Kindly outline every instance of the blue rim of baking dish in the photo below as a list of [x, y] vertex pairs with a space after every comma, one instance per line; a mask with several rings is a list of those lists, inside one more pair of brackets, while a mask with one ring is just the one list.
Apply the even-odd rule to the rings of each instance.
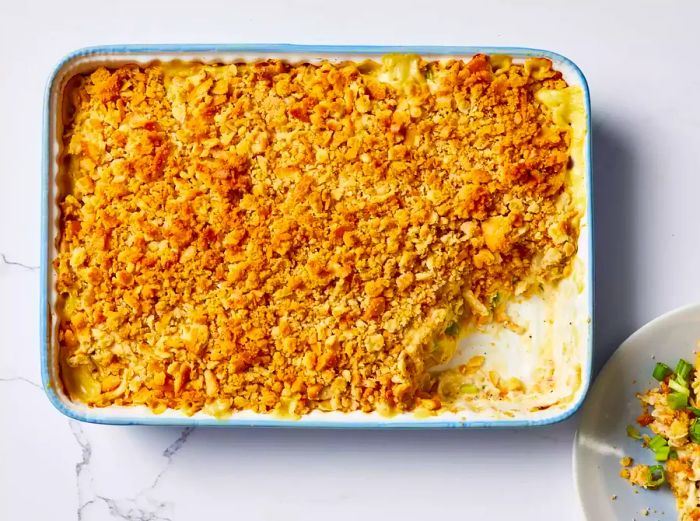
[[[594, 236], [591, 149], [591, 112], [589, 88], [584, 74], [576, 64], [566, 57], [551, 51], [522, 47], [470, 46], [386, 46], [263, 44], [131, 44], [85, 47], [69, 53], [56, 65], [47, 82], [44, 99], [42, 149], [40, 287], [40, 360], [43, 387], [51, 403], [63, 414], [72, 419], [95, 424], [124, 425], [305, 428], [352, 429], [427, 429], [464, 428], [513, 428], [542, 426], [561, 422], [578, 411], [586, 397], [592, 374], [594, 292]], [[544, 57], [567, 64], [576, 74], [584, 94], [587, 130], [584, 154], [586, 162], [585, 170], [587, 195], [589, 265], [587, 282], [590, 296], [588, 307], [589, 319], [587, 349], [581, 391], [576, 401], [568, 408], [555, 416], [540, 419], [452, 420], [423, 422], [419, 420], [406, 421], [378, 420], [367, 421], [285, 420], [270, 418], [243, 419], [234, 417], [225, 419], [188, 417], [138, 416], [106, 416], [75, 410], [63, 401], [52, 384], [49, 351], [52, 347], [49, 326], [49, 310], [48, 264], [49, 246], [55, 238], [49, 236], [49, 163], [51, 159], [50, 125], [51, 97], [55, 81], [64, 67], [76, 59], [97, 54], [128, 55], [147, 53], [202, 53], [206, 52], [310, 53], [336, 55], [381, 55], [389, 53], [409, 53], [423, 55], [442, 55], [503, 54], [519, 57]]]

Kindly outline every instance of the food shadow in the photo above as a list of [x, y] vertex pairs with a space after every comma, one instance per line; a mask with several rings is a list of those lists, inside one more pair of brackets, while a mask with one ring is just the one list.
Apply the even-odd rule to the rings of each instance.
[[624, 130], [616, 127], [611, 120], [600, 121], [594, 117], [592, 125], [592, 146], [595, 268], [594, 327], [594, 378], [617, 347], [636, 329], [637, 293], [635, 285], [635, 266], [634, 252], [639, 250], [635, 242], [639, 234], [634, 230], [637, 196], [636, 167], [631, 145], [625, 138]]

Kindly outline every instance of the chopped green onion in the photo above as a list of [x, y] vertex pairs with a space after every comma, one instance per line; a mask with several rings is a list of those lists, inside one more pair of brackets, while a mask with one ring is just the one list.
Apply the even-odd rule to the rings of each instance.
[[661, 436], [657, 435], [649, 441], [648, 446], [648, 447], [654, 451], [655, 451], [659, 448], [666, 446], [667, 446], [667, 440]]
[[478, 387], [472, 384], [465, 384], [460, 387], [460, 391], [465, 394], [475, 394], [479, 391]]
[[647, 488], [655, 488], [659, 486], [665, 482], [665, 475], [664, 470], [662, 465], [655, 465], [649, 467], [649, 480], [646, 485]]
[[676, 367], [675, 372], [679, 379], [683, 381], [687, 381], [693, 368], [691, 364], [683, 359], [680, 359]]
[[640, 433], [634, 426], [630, 425], [628, 425], [626, 429], [627, 435], [629, 437], [636, 440], [642, 440], [642, 437]]
[[652, 374], [653, 378], [659, 381], [662, 381], [673, 372], [671, 368], [668, 365], [658, 362], [655, 367]]
[[688, 403], [688, 393], [674, 392], [668, 395], [667, 399], [667, 403], [672, 409], [677, 410], [686, 408]]
[[455, 337], [458, 336], [459, 332], [459, 326], [457, 322], [453, 322], [446, 328], [445, 333], [449, 336]]
[[696, 417], [690, 424], [689, 431], [689, 435], [692, 441], [696, 443], [700, 443], [700, 422]]
[[689, 406], [687, 407], [688, 411], [689, 411], [697, 417], [700, 417], [700, 409], [697, 408], [692, 406]]
[[671, 450], [671, 448], [667, 445], [660, 447], [654, 451], [656, 461], [667, 461]]
[[679, 392], [680, 393], [689, 394], [689, 388], [682, 383], [672, 379], [668, 382], [669, 387], [675, 391]]

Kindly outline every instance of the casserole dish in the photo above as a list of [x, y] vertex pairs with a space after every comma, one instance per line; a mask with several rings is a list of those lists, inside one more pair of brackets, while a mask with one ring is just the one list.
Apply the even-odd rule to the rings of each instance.
[[[590, 378], [592, 326], [592, 242], [590, 188], [590, 112], [587, 86], [584, 77], [572, 62], [554, 53], [522, 49], [411, 47], [314, 47], [279, 45], [194, 45], [190, 46], [146, 46], [102, 47], [80, 50], [68, 56], [58, 65], [47, 86], [45, 114], [42, 252], [42, 374], [49, 398], [64, 414], [86, 421], [123, 424], [236, 425], [319, 427], [431, 427], [520, 426], [544, 424], [562, 420], [574, 412], [583, 399]], [[218, 418], [197, 409], [191, 416], [169, 408], [157, 415], [145, 407], [90, 407], [70, 397], [70, 370], [61, 367], [59, 352], [59, 331], [61, 300], [56, 290], [57, 278], [52, 266], [59, 256], [57, 239], [61, 228], [59, 204], [62, 200], [61, 176], [65, 166], [64, 124], [73, 109], [67, 101], [72, 79], [100, 68], [112, 69], [129, 64], [143, 65], [157, 63], [177, 69], [182, 64], [242, 64], [279, 60], [291, 64], [317, 63], [378, 62], [382, 56], [418, 55], [432, 63], [447, 59], [470, 60], [481, 54], [505, 55], [535, 71], [538, 66], [531, 58], [547, 58], [577, 94], [576, 104], [556, 96], [542, 101], [562, 124], [574, 130], [570, 152], [573, 162], [567, 173], [575, 204], [581, 209], [575, 257], [567, 276], [544, 294], [518, 298], [508, 304], [508, 314], [519, 326], [508, 329], [498, 324], [484, 324], [459, 339], [456, 355], [448, 362], [456, 367], [467, 367], [472, 360], [487, 358], [485, 378], [497, 386], [498, 373], [507, 374], [514, 390], [524, 386], [528, 391], [515, 393], [519, 398], [505, 400], [475, 399], [467, 404], [431, 413], [410, 411], [387, 414], [354, 410], [349, 412], [313, 410], [294, 419], [241, 409]], [[212, 389], [218, 389], [215, 379]]]

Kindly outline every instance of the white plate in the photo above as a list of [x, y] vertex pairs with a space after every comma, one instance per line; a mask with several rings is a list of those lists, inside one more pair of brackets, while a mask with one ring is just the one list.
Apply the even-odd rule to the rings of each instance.
[[651, 375], [656, 362], [664, 362], [674, 367], [680, 357], [694, 363], [700, 337], [700, 303], [672, 311], [648, 323], [628, 338], [608, 361], [593, 385], [583, 408], [581, 422], [574, 443], [573, 459], [575, 484], [585, 516], [589, 521], [646, 520], [643, 512], [648, 510], [650, 519], [662, 521], [677, 520], [674, 498], [669, 488], [665, 487], [655, 491], [633, 487], [619, 476], [621, 456], [631, 456], [637, 463], [654, 464], [652, 453], [626, 435], [626, 426], [635, 424], [636, 417], [642, 413], [636, 394], [656, 385]]

